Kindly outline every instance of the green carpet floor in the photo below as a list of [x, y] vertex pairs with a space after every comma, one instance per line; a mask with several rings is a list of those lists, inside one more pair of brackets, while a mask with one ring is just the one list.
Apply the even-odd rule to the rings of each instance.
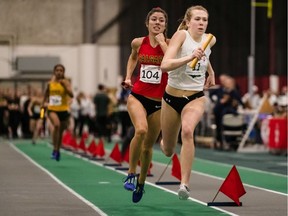
[[[51, 147], [47, 142], [40, 143], [34, 146], [28, 141], [23, 140], [15, 142], [17, 148], [20, 150], [66, 185], [99, 208], [108, 215], [139, 215], [143, 216], [148, 215], [150, 216], [155, 215], [193, 215], [193, 212], [197, 212], [197, 215], [225, 215], [225, 213], [190, 200], [186, 202], [178, 200], [177, 195], [147, 184], [144, 188], [149, 192], [145, 194], [141, 202], [134, 204], [131, 200], [131, 192], [123, 190], [123, 181], [124, 175], [106, 167], [89, 162], [89, 160], [82, 159], [66, 151], [62, 151], [62, 160], [59, 162], [50, 159]], [[283, 175], [276, 175], [272, 173], [260, 172], [242, 167], [237, 167], [239, 173], [244, 184], [247, 184], [287, 194], [287, 177]], [[231, 168], [231, 164], [217, 163], [206, 160], [196, 158], [193, 166], [193, 170], [225, 179]], [[169, 158], [165, 157], [159, 150], [155, 150], [153, 154], [153, 161], [165, 164], [169, 163]], [[112, 143], [104, 146], [108, 152], [113, 148]]]
[[137, 204], [132, 203], [131, 198], [131, 192], [125, 191], [123, 188], [123, 181], [124, 175], [102, 166], [98, 166], [87, 161], [64, 152], [62, 154], [62, 160], [59, 162], [50, 159], [51, 148], [47, 145], [43, 144], [39, 144], [35, 146], [31, 146], [30, 142], [24, 143], [23, 142], [16, 145], [19, 149], [37, 163], [44, 168], [69, 187], [76, 192], [99, 208], [108, 215], [126, 216], [129, 215], [149, 216], [156, 215], [166, 216], [173, 215], [189, 215], [196, 211], [198, 215], [226, 215], [221, 212], [214, 209], [189, 200], [187, 202], [180, 201], [176, 195], [147, 184], [145, 187], [149, 193], [144, 194], [145, 197]]

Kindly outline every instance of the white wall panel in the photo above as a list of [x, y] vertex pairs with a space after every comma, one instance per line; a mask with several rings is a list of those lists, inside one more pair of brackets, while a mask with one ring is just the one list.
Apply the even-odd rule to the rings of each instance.
[[98, 64], [97, 62], [97, 58], [96, 54], [97, 46], [89, 44], [84, 44], [80, 46], [79, 47], [79, 69], [78, 73], [79, 83], [79, 89], [88, 94], [95, 94], [96, 92], [97, 84], [97, 79], [98, 75], [97, 72], [97, 68], [96, 68]]
[[11, 46], [0, 46], [0, 78], [9, 78], [11, 76], [12, 72], [12, 61]]
[[[60, 63], [64, 65], [66, 69], [65, 75], [71, 79], [73, 88], [78, 91], [84, 91], [85, 93], [94, 94], [99, 83], [103, 83], [108, 87], [115, 87], [119, 86], [119, 46], [101, 46], [93, 44], [82, 44], [77, 46], [17, 46], [14, 50], [13, 54], [15, 57], [20, 56], [59, 56], [60, 60]], [[0, 78], [5, 78], [13, 76], [18, 71], [12, 71], [12, 68], [8, 60], [0, 61], [1, 70], [0, 74]], [[7, 47], [6, 49], [0, 47], [0, 59], [7, 59], [10, 55], [10, 51]], [[52, 74], [54, 65], [51, 65], [51, 76]]]
[[108, 87], [116, 87], [119, 85], [118, 80], [119, 68], [120, 70], [119, 63], [119, 58], [120, 60], [119, 53], [119, 47], [117, 46], [99, 46], [98, 52], [99, 60], [99, 65], [98, 69], [99, 75], [99, 83], [105, 84]]

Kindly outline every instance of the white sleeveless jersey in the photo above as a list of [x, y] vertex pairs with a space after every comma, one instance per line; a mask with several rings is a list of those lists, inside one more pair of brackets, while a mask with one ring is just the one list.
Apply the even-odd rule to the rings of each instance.
[[[209, 57], [211, 53], [210, 45], [208, 45], [205, 51], [205, 56], [200, 60], [196, 63], [195, 69], [190, 67], [191, 62], [180, 67], [172, 71], [168, 71], [168, 85], [177, 89], [185, 90], [198, 91], [202, 91], [204, 87], [205, 81], [205, 76], [209, 62]], [[193, 40], [188, 31], [185, 31], [186, 35], [186, 39], [184, 41], [182, 46], [177, 54], [176, 58], [180, 58], [192, 54], [193, 50], [197, 48], [202, 46], [202, 45], [206, 40], [208, 34], [203, 35], [200, 43]]]

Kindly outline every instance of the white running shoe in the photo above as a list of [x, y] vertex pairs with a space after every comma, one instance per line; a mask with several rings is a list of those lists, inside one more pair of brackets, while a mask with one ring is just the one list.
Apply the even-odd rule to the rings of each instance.
[[187, 200], [189, 197], [189, 191], [190, 191], [188, 187], [186, 185], [182, 184], [181, 183], [178, 191], [178, 196], [180, 200]]

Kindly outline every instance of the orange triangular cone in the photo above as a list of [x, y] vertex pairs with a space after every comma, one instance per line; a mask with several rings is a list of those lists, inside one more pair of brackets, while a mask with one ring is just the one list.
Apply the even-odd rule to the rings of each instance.
[[72, 135], [70, 131], [68, 130], [66, 130], [63, 134], [62, 140], [62, 144], [65, 146], [69, 145], [70, 140], [72, 137]]
[[98, 156], [101, 157], [105, 156], [105, 152], [104, 143], [102, 139], [100, 139], [95, 152], [94, 155], [94, 156]]
[[128, 147], [125, 152], [123, 157], [123, 161], [127, 162], [128, 164], [129, 162], [129, 149], [131, 148]]
[[[153, 176], [151, 173], [151, 169], [153, 166], [152, 161], [149, 166], [149, 168], [147, 172], [147, 176]], [[141, 162], [139, 159], [137, 165], [141, 167]]]
[[181, 168], [179, 160], [177, 154], [174, 154], [172, 158], [172, 166], [171, 175], [175, 177], [179, 180], [181, 181]]
[[147, 174], [147, 176], [153, 176], [151, 172], [151, 170], [153, 166], [152, 162], [151, 161]]
[[76, 139], [73, 137], [71, 137], [69, 145], [70, 147], [76, 150], [78, 149], [78, 147]]
[[83, 132], [81, 138], [85, 139], [84, 140], [88, 138], [89, 136], [90, 135], [86, 132]]
[[97, 148], [95, 140], [93, 139], [87, 149], [88, 153], [92, 155], [94, 155], [95, 152]]
[[78, 146], [78, 150], [83, 150], [81, 151], [86, 152], [86, 150], [85, 139], [83, 138], [82, 137]]
[[239, 198], [245, 194], [246, 192], [244, 188], [239, 174], [237, 170], [235, 165], [234, 165], [224, 181], [219, 190], [220, 191], [233, 200], [239, 207], [240, 205], [240, 203]]
[[117, 142], [111, 152], [109, 157], [119, 163], [123, 162], [122, 161], [122, 158], [118, 143]]

